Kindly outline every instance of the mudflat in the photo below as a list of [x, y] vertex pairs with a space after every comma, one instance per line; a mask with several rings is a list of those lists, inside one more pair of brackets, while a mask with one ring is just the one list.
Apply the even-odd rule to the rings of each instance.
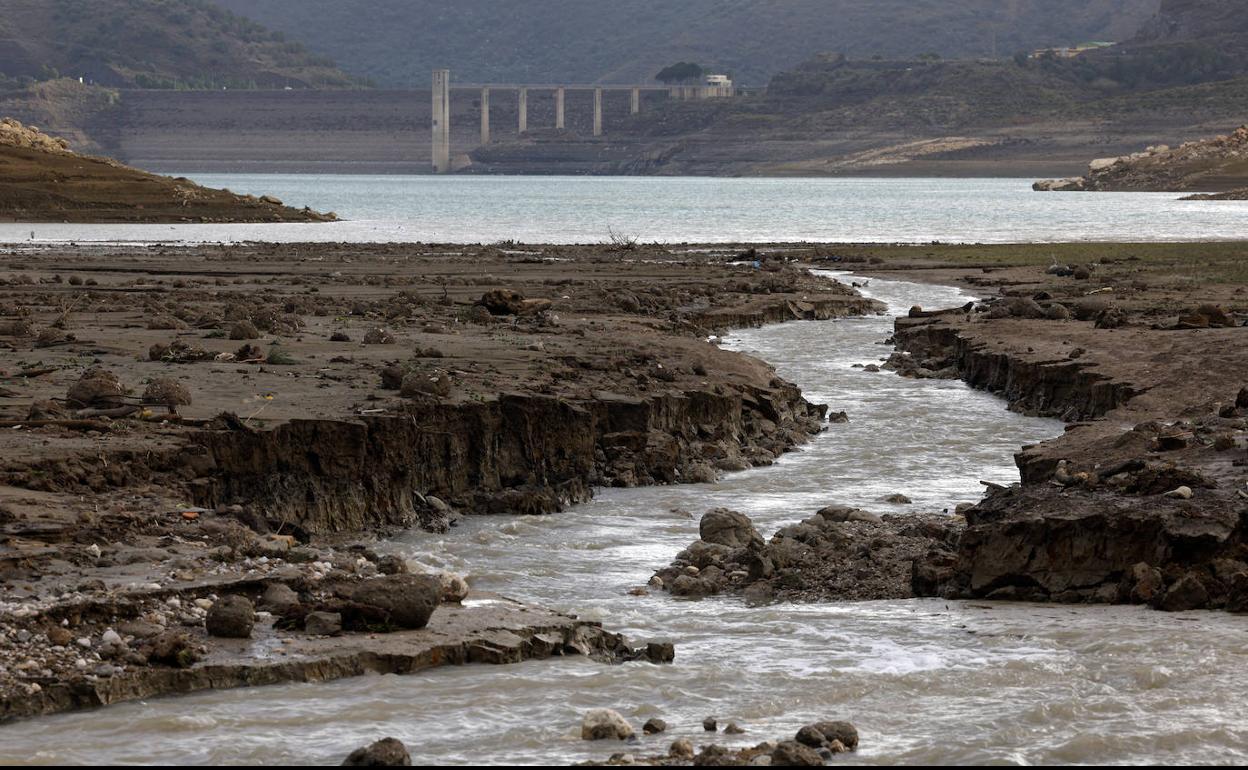
[[[528, 608], [505, 619], [506, 645], [481, 631], [502, 623], [479, 606], [459, 604], [469, 589], [457, 575], [412, 575], [377, 536], [401, 527], [447, 530], [464, 514], [550, 513], [589, 497], [595, 487], [709, 480], [720, 473], [765, 464], [821, 429], [824, 413], [761, 361], [717, 348], [713, 336], [731, 327], [878, 312], [881, 306], [780, 256], [733, 249], [675, 252], [645, 247], [290, 245], [170, 247], [55, 247], [6, 251], [0, 287], [0, 634], [0, 720], [192, 689], [420, 668], [428, 664], [576, 653], [615, 659], [671, 660], [664, 645], [634, 648], [594, 625]], [[425, 653], [421, 614], [432, 629], [450, 612], [465, 618]], [[395, 657], [405, 638], [418, 652]]]

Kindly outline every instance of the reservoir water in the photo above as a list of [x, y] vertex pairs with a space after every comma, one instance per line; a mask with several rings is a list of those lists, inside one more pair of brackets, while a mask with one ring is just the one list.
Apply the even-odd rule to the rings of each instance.
[[[852, 367], [886, 356], [890, 316], [778, 325], [734, 334], [727, 344], [775, 363], [781, 375], [798, 383], [810, 399], [850, 413], [850, 423], [835, 426], [773, 466], [729, 475], [716, 484], [603, 491], [591, 502], [550, 517], [471, 517], [446, 536], [412, 532], [387, 544], [418, 564], [460, 570], [477, 587], [591, 617], [636, 639], [665, 638], [677, 641], [676, 664], [608, 666], [570, 657], [503, 667], [469, 666], [410, 676], [374, 676], [329, 683], [212, 692], [36, 720], [0, 728], [0, 763], [339, 763], [351, 748], [389, 734], [406, 742], [416, 763], [541, 764], [603, 759], [618, 747], [579, 741], [579, 718], [590, 707], [616, 707], [635, 724], [659, 715], [673, 728], [629, 751], [662, 753], [676, 736], [703, 743], [702, 717], [737, 721], [748, 730], [738, 744], [785, 736], [812, 719], [851, 719], [862, 733], [861, 749], [836, 763], [1227, 763], [1248, 761], [1248, 709], [1243, 693], [1243, 673], [1248, 666], [1248, 618], [1220, 613], [1164, 614], [1131, 607], [1080, 607], [929, 600], [749, 607], [733, 597], [691, 601], [627, 595], [697, 536], [697, 516], [710, 507], [727, 506], [750, 514], [765, 535], [830, 503], [849, 503], [882, 513], [903, 511], [879, 499], [897, 491], [915, 500], [906, 510], [938, 511], [981, 496], [980, 479], [1005, 483], [1018, 480], [1011, 456], [1018, 446], [1060, 434], [1061, 423], [1013, 414], [996, 398], [951, 381], [916, 381]], [[966, 302], [957, 289], [873, 279], [866, 292], [889, 303], [890, 313]]]
[[196, 174], [195, 181], [244, 193], [276, 195], [288, 204], [336, 212], [347, 221], [313, 225], [156, 225], [0, 224], [0, 243], [37, 241], [120, 241], [143, 242], [276, 240], [297, 241], [484, 243], [510, 240], [533, 243], [606, 243], [612, 231], [647, 243], [817, 241], [862, 242], [1001, 242], [1218, 240], [1248, 238], [1248, 202], [1189, 202], [1172, 193], [1036, 193], [1023, 179], [742, 179], [623, 177], [364, 176]]

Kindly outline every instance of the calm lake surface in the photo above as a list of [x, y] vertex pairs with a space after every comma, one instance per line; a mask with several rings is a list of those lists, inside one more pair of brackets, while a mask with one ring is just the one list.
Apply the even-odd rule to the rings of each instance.
[[507, 240], [535, 243], [594, 243], [608, 241], [610, 230], [646, 242], [836, 241], [845, 242], [1004, 242], [1201, 240], [1248, 238], [1248, 202], [1184, 202], [1174, 193], [1036, 193], [1026, 179], [723, 179], [719, 178], [273, 175], [199, 174], [196, 182], [244, 193], [275, 195], [289, 204], [336, 212], [349, 221], [329, 224], [265, 225], [38, 225], [0, 224], [0, 243], [34, 240], [211, 241], [265, 240], [306, 241], [485, 243]]

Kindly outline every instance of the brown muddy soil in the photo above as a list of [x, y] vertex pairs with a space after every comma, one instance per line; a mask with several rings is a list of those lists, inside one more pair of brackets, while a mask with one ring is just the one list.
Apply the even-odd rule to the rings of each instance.
[[[22, 248], [0, 253], [0, 699], [0, 719], [174, 691], [356, 674], [380, 657], [408, 670], [358, 635], [392, 630], [386, 614], [351, 623], [363, 603], [353, 591], [406, 567], [378, 550], [376, 534], [412, 525], [445, 531], [463, 514], [552, 513], [590, 496], [594, 487], [709, 480], [724, 471], [765, 464], [821, 429], [825, 408], [808, 403], [764, 362], [717, 348], [713, 336], [732, 327], [875, 312], [879, 305], [782, 259], [760, 255], [761, 269], [734, 265], [738, 252], [550, 247], [291, 245]], [[525, 656], [574, 650], [606, 657], [665, 654], [631, 651], [613, 636], [563, 618], [559, 638], [521, 647]], [[252, 638], [269, 640], [239, 648], [203, 630], [215, 606], [240, 595], [270, 614], [257, 619]], [[299, 666], [276, 666], [264, 650], [298, 651], [327, 632], [338, 642], [317, 646]], [[466, 632], [434, 657], [457, 663], [476, 637]], [[538, 638], [546, 626], [520, 623], [511, 635]], [[292, 589], [280, 603], [268, 594], [275, 583]], [[447, 575], [449, 600], [465, 589]], [[562, 639], [574, 633], [591, 634], [582, 644]]]

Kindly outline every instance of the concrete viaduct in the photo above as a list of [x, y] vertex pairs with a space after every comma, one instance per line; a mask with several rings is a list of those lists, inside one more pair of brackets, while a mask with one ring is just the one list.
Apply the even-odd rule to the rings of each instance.
[[724, 89], [703, 86], [613, 85], [580, 85], [558, 84], [553, 85], [479, 84], [451, 85], [450, 70], [443, 69], [432, 72], [432, 161], [434, 173], [448, 173], [451, 169], [451, 115], [450, 96], [452, 88], [459, 90], [480, 90], [480, 142], [483, 146], [491, 142], [490, 109], [490, 91], [515, 91], [518, 96], [518, 130], [522, 134], [528, 130], [528, 95], [531, 90], [553, 92], [555, 101], [555, 129], [565, 129], [565, 96], [568, 91], [591, 91], [593, 95], [593, 136], [603, 135], [603, 91], [628, 91], [630, 95], [630, 114], [638, 114], [641, 108], [641, 95], [643, 91], [666, 93], [677, 99], [691, 99], [733, 95], [719, 92]]

